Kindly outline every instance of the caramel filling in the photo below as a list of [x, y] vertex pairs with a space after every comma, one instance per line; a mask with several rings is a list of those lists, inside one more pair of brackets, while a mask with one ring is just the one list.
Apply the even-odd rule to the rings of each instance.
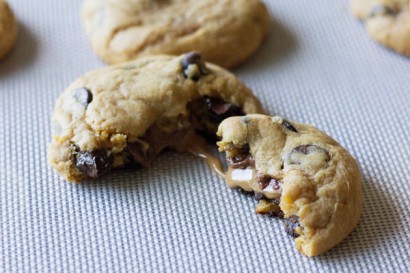
[[222, 178], [226, 178], [223, 170], [221, 161], [210, 152], [207, 148], [207, 143], [202, 137], [195, 133], [191, 133], [183, 145], [188, 152], [196, 156], [205, 160], [210, 168], [217, 174], [221, 176]]

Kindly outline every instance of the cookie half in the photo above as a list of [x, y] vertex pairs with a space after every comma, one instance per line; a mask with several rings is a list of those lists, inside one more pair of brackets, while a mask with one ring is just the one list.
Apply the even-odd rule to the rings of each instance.
[[270, 18], [266, 6], [259, 0], [152, 0], [85, 0], [82, 9], [82, 16], [86, 32], [97, 55], [106, 62], [112, 64], [132, 60], [137, 57], [158, 54], [166, 54], [177, 55], [192, 51], [197, 51], [201, 53], [205, 60], [227, 68], [236, 66], [248, 58], [261, 44], [267, 35], [270, 24]]
[[75, 81], [65, 90], [57, 101], [52, 119], [53, 125], [53, 140], [49, 147], [48, 158], [51, 165], [68, 181], [78, 181], [100, 177], [110, 170], [138, 166], [148, 166], [153, 159], [165, 149], [202, 153], [206, 143], [204, 137], [214, 137], [220, 122], [227, 117], [252, 113], [264, 113], [261, 104], [244, 84], [229, 72], [215, 65], [203, 62], [199, 54], [190, 53], [179, 57], [169, 56], [155, 56], [142, 58], [135, 61], [96, 70]]
[[256, 208], [256, 212], [284, 218], [286, 232], [295, 238], [297, 250], [308, 256], [315, 256], [323, 253], [333, 247], [345, 238], [354, 228], [358, 223], [362, 208], [361, 175], [359, 168], [354, 158], [332, 138], [312, 126], [288, 121], [280, 117], [273, 117], [262, 115], [250, 115], [243, 117], [234, 117], [224, 120], [219, 127], [218, 134], [222, 139], [218, 144], [221, 151], [225, 151], [229, 165], [229, 170], [226, 175], [226, 181], [231, 188], [238, 188], [250, 192], [255, 192], [256, 196], [260, 201]]
[[410, 0], [351, 0], [351, 6], [353, 14], [358, 18], [363, 21], [370, 36], [379, 43], [400, 53], [405, 55], [410, 56]]
[[15, 17], [10, 7], [6, 1], [0, 0], [0, 59], [2, 59], [11, 49], [15, 43], [17, 37], [18, 29], [18, 25]]

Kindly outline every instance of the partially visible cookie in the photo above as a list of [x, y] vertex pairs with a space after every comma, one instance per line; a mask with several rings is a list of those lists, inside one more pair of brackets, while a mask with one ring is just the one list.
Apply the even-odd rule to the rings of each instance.
[[215, 136], [219, 123], [227, 117], [252, 113], [263, 113], [262, 106], [249, 89], [231, 73], [215, 65], [203, 62], [199, 54], [190, 53], [179, 57], [160, 55], [141, 58], [131, 62], [103, 68], [94, 71], [75, 81], [65, 90], [57, 101], [52, 119], [53, 123], [53, 140], [49, 147], [48, 158], [51, 165], [68, 181], [80, 181], [100, 177], [110, 170], [138, 166], [148, 166], [153, 159], [165, 149], [202, 153], [206, 143], [204, 137]]
[[11, 49], [16, 41], [18, 29], [18, 25], [14, 15], [11, 9], [6, 1], [0, 0], [0, 59], [4, 57]]
[[410, 0], [351, 0], [351, 7], [354, 15], [364, 22], [368, 32], [371, 37], [383, 45], [405, 55], [410, 56]]
[[222, 139], [218, 144], [221, 151], [225, 151], [229, 165], [229, 169], [226, 175], [227, 184], [233, 188], [237, 187], [250, 192], [255, 192], [259, 203], [256, 208], [256, 212], [284, 218], [286, 232], [295, 238], [297, 249], [307, 256], [316, 256], [332, 248], [346, 237], [357, 225], [362, 209], [361, 174], [358, 166], [354, 158], [332, 138], [312, 126], [288, 121], [280, 117], [273, 117], [261, 115], [249, 115], [242, 117], [232, 117], [223, 121], [219, 127], [218, 134]]
[[227, 68], [236, 66], [248, 58], [261, 44], [267, 35], [270, 24], [270, 18], [266, 6], [259, 0], [152, 0], [85, 0], [82, 9], [82, 15], [87, 35], [96, 54], [105, 61], [112, 64], [131, 60], [137, 57], [158, 54], [166, 54], [177, 55], [192, 51], [199, 51], [205, 60]]

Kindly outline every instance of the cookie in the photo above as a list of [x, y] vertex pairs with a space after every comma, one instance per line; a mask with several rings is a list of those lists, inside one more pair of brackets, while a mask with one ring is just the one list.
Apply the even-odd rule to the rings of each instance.
[[7, 2], [0, 0], [0, 59], [2, 59], [11, 49], [15, 43], [17, 36], [18, 29], [18, 25], [14, 15], [12, 11]]
[[358, 18], [363, 21], [370, 36], [379, 43], [400, 53], [405, 55], [410, 56], [410, 0], [351, 0], [351, 6], [353, 14]]
[[249, 115], [242, 117], [232, 117], [225, 120], [219, 126], [218, 135], [223, 139], [218, 143], [220, 151], [226, 152], [229, 168], [226, 177], [227, 184], [233, 188], [237, 187], [249, 192], [255, 192], [256, 198], [260, 201], [255, 212], [283, 218], [287, 234], [295, 238], [297, 249], [307, 256], [316, 256], [332, 248], [346, 237], [357, 225], [362, 209], [361, 174], [358, 166], [354, 158], [332, 138], [312, 126], [288, 121], [281, 117], [273, 117], [262, 115]]
[[154, 158], [166, 148], [178, 151], [187, 151], [203, 155], [206, 144], [205, 137], [215, 136], [219, 123], [227, 117], [249, 113], [264, 113], [261, 104], [247, 87], [229, 72], [215, 65], [203, 62], [199, 54], [191, 53], [179, 57], [162, 55], [145, 57], [132, 62], [120, 64], [96, 70], [73, 82], [62, 94], [57, 101], [52, 119], [53, 127], [53, 139], [48, 151], [48, 161], [66, 180], [79, 182], [86, 179], [98, 178], [113, 169], [143, 166], [147, 167]]
[[259, 0], [163, 0], [85, 0], [82, 9], [82, 17], [87, 35], [96, 54], [106, 62], [112, 64], [132, 60], [138, 57], [159, 54], [179, 55], [191, 51], [199, 51], [205, 60], [227, 68], [232, 68], [249, 58], [252, 54], [261, 44], [267, 35], [270, 24], [270, 18], [266, 6]]

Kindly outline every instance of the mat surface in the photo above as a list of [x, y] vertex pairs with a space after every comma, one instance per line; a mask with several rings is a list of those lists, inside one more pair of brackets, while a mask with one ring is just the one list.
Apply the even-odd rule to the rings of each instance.
[[317, 258], [306, 258], [296, 251], [293, 240], [286, 235], [280, 221], [254, 214], [255, 200], [232, 190], [200, 160], [188, 155], [168, 153], [162, 156], [147, 170], [118, 172], [97, 182], [79, 185], [67, 183], [46, 163], [46, 148], [50, 140], [50, 119], [55, 100], [70, 82], [90, 70], [104, 65], [92, 52], [83, 31], [79, 13], [81, 1], [25, 0], [11, 0], [11, 4], [21, 24], [18, 45], [0, 65], [0, 272], [327, 272], [404, 272], [409, 269], [410, 217], [410, 60], [381, 47], [370, 39], [362, 25], [351, 16], [347, 0], [296, 1], [267, 0], [271, 14], [275, 19], [269, 39], [253, 58], [234, 72], [255, 91], [271, 114], [280, 114], [290, 119], [313, 124], [334, 137], [357, 158], [364, 176], [363, 189], [365, 201], [363, 217], [356, 230], [336, 248]]

